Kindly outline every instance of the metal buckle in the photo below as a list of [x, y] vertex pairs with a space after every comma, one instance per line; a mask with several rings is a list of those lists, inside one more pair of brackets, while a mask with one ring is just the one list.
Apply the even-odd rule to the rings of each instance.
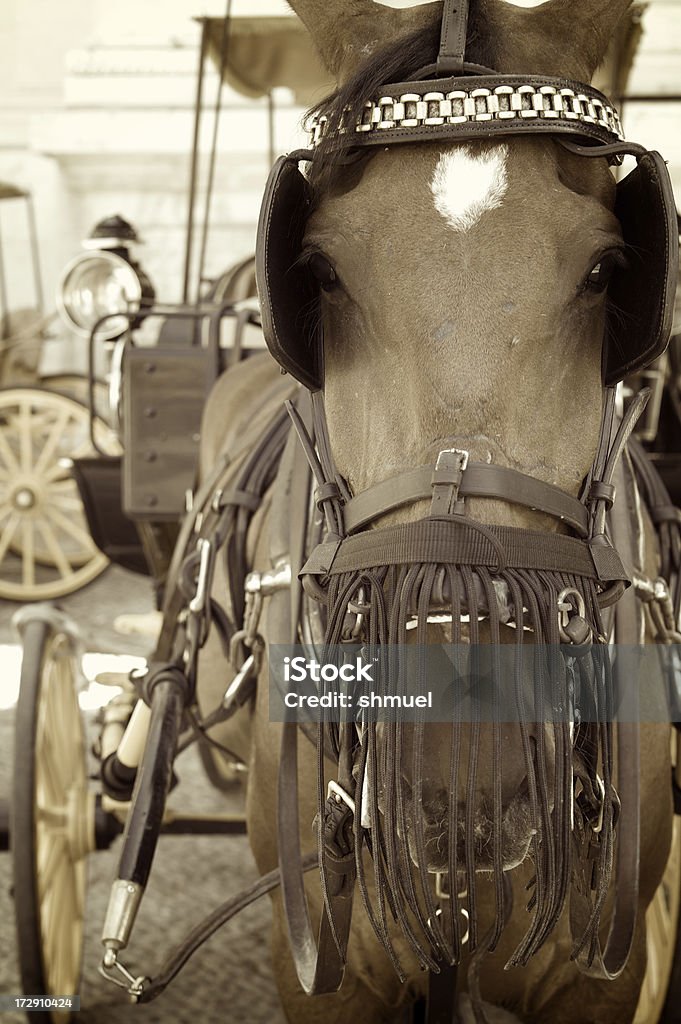
[[[439, 453], [431, 481], [432, 489], [431, 516], [458, 514], [463, 514], [465, 510], [463, 501], [459, 498], [459, 491], [463, 475], [468, 467], [470, 456], [469, 451], [453, 448], [443, 450]], [[447, 456], [455, 456], [455, 465], [451, 465], [452, 460]]]
[[327, 801], [333, 797], [337, 803], [344, 803], [350, 810], [354, 817], [356, 809], [355, 800], [335, 781], [331, 780], [328, 784], [327, 789]]
[[599, 791], [600, 805], [599, 813], [596, 822], [596, 824], [591, 826], [594, 833], [598, 834], [602, 831], [604, 818], [605, 790], [604, 782], [598, 774], [596, 776], [596, 783]]
[[557, 600], [559, 633], [561, 641], [572, 646], [574, 642], [566, 632], [566, 628], [569, 624], [572, 617], [576, 614], [584, 620], [586, 611], [584, 597], [580, 592], [573, 588], [564, 588], [559, 594]]
[[461, 471], [464, 472], [468, 467], [470, 456], [469, 451], [461, 449], [452, 448], [443, 450], [439, 453], [437, 464], [439, 464], [443, 456], [449, 454], [461, 455]]
[[200, 559], [195, 595], [189, 603], [189, 611], [193, 614], [199, 614], [205, 610], [208, 593], [208, 589], [212, 578], [213, 542], [204, 538], [200, 538], [197, 543], [199, 549]]
[[[598, 803], [599, 801], [598, 813], [593, 824], [590, 820], [588, 823], [593, 833], [597, 835], [602, 832], [604, 820], [605, 796], [605, 785], [600, 775], [596, 774], [595, 781], [598, 792]], [[571, 827], [574, 831], [574, 809], [579, 797], [584, 790], [583, 784], [579, 778], [578, 778], [571, 788]], [[577, 782], [581, 787], [580, 793], [575, 792]], [[583, 812], [583, 816], [586, 817]]]

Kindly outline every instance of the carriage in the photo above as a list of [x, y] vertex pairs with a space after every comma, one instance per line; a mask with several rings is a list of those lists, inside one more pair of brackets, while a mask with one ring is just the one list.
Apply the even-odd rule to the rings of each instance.
[[[205, 18], [202, 25], [187, 205], [188, 214], [181, 304], [161, 304], [138, 259], [139, 241], [132, 226], [116, 215], [97, 224], [62, 273], [55, 300], [63, 325], [87, 358], [75, 358], [76, 368], [40, 375], [40, 361], [45, 348], [56, 349], [62, 340], [46, 334], [54, 318], [44, 317], [36, 227], [30, 194], [2, 185], [0, 202], [19, 200], [26, 204], [36, 309], [10, 312], [4, 268], [0, 258], [0, 309], [2, 313], [2, 405], [0, 469], [7, 482], [0, 539], [0, 597], [15, 601], [56, 600], [92, 582], [111, 562], [151, 576], [161, 588], [187, 495], [193, 486], [201, 411], [211, 385], [228, 364], [250, 354], [253, 342], [258, 347], [256, 305], [245, 302], [255, 293], [253, 261], [246, 258], [213, 279], [206, 278], [204, 265], [209, 228], [222, 91], [215, 106], [212, 148], [202, 183], [200, 143], [209, 108], [205, 97], [208, 63], [214, 62], [222, 81], [249, 98], [269, 96], [269, 138], [272, 143], [276, 112], [272, 89], [289, 85], [302, 105], [327, 81], [301, 33], [289, 19], [235, 19], [228, 48], [221, 18]], [[160, 417], [136, 415], [133, 410], [149, 407], [160, 412]], [[205, 204], [204, 224], [197, 223], [199, 199]], [[175, 393], [179, 400], [170, 408], [163, 396]], [[153, 347], [153, 370], [142, 349]], [[128, 401], [120, 405], [121, 387]]]
[[[3, 184], [0, 188], [0, 207], [26, 206], [26, 236], [22, 246], [28, 251], [34, 299], [30, 308], [16, 308], [16, 300], [9, 285], [7, 269], [0, 255], [0, 300], [2, 323], [0, 330], [0, 457], [2, 476], [2, 518], [0, 522], [0, 596], [6, 600], [34, 600], [58, 597], [91, 581], [105, 568], [107, 561], [88, 536], [75, 484], [60, 461], [68, 455], [81, 455], [91, 452], [84, 380], [63, 368], [45, 373], [41, 367], [43, 353], [55, 345], [52, 334], [53, 317], [45, 314], [38, 242], [32, 197], [27, 191]], [[112, 452], [116, 442], [99, 416], [91, 424], [101, 446]]]
[[[78, 631], [58, 609], [42, 606], [19, 617], [25, 648], [18, 722], [19, 733], [13, 840], [16, 868], [16, 886], [23, 979], [27, 992], [66, 995], [77, 992], [84, 881], [83, 860], [86, 852], [109, 845], [124, 829], [123, 850], [104, 925], [102, 970], [136, 1001], [146, 1002], [162, 992], [193, 952], [226, 920], [248, 903], [282, 884], [300, 983], [310, 993], [335, 991], [342, 981], [350, 922], [345, 885], [353, 870], [359, 873], [368, 916], [373, 906], [373, 924], [379, 939], [388, 935], [387, 910], [402, 924], [429, 975], [425, 1008], [416, 1002], [411, 1019], [458, 1020], [443, 990], [454, 985], [452, 971], [464, 945], [473, 943], [474, 914], [470, 901], [475, 858], [469, 866], [468, 889], [446, 891], [448, 871], [440, 866], [434, 897], [421, 869], [422, 900], [409, 892], [394, 837], [378, 829], [380, 793], [375, 781], [379, 772], [376, 731], [363, 724], [358, 744], [346, 719], [320, 723], [331, 727], [332, 751], [338, 760], [338, 779], [320, 787], [320, 850], [302, 856], [297, 829], [295, 790], [295, 750], [298, 723], [284, 719], [282, 757], [288, 757], [290, 774], [279, 777], [280, 864], [248, 891], [223, 904], [172, 953], [155, 979], [138, 976], [125, 964], [124, 955], [150, 871], [157, 840], [165, 829], [199, 831], [203, 822], [188, 818], [170, 823], [165, 816], [165, 800], [170, 784], [175, 753], [197, 742], [212, 782], [223, 786], [218, 743], [210, 733], [249, 707], [263, 663], [263, 631], [275, 627], [262, 625], [265, 604], [290, 593], [292, 597], [278, 618], [304, 626], [300, 639], [306, 652], [335, 643], [354, 653], [356, 647], [379, 642], [380, 627], [365, 635], [367, 624], [379, 618], [382, 602], [394, 602], [394, 620], [403, 632], [385, 632], [393, 641], [412, 626], [423, 636], [432, 610], [454, 605], [456, 586], [463, 586], [468, 615], [460, 621], [494, 620], [493, 591], [477, 592], [466, 572], [448, 577], [449, 591], [433, 577], [404, 574], [400, 588], [391, 576], [379, 577], [367, 571], [374, 565], [360, 549], [362, 534], [351, 536], [377, 518], [414, 501], [432, 497], [430, 526], [447, 523], [447, 543], [453, 543], [453, 527], [460, 528], [458, 505], [473, 496], [499, 497], [499, 487], [510, 488], [514, 501], [569, 522], [579, 536], [586, 537], [584, 505], [554, 488], [523, 475], [522, 487], [530, 490], [529, 498], [500, 468], [468, 461], [468, 453], [455, 447], [441, 451], [436, 463], [396, 477], [391, 488], [378, 484], [353, 497], [336, 472], [319, 395], [322, 369], [309, 321], [310, 305], [318, 301], [317, 287], [333, 289], [335, 272], [315, 249], [302, 260], [302, 228], [311, 204], [305, 179], [298, 172], [298, 162], [309, 159], [310, 153], [296, 153], [279, 161], [270, 179], [261, 216], [258, 269], [264, 331], [271, 353], [290, 376], [279, 378], [265, 356], [258, 356], [221, 377], [209, 400], [208, 409], [203, 409], [206, 377], [213, 383], [221, 369], [218, 323], [235, 304], [165, 312], [169, 323], [174, 319], [205, 318], [209, 324], [209, 345], [179, 352], [171, 344], [147, 351], [127, 341], [122, 393], [142, 398], [129, 401], [122, 421], [127, 432], [124, 457], [134, 456], [123, 470], [124, 507], [137, 523], [151, 524], [152, 539], [144, 550], [156, 552], [154, 575], [162, 584], [161, 602], [163, 621], [153, 657], [145, 675], [130, 679], [105, 713], [100, 742], [102, 801], [89, 791], [83, 761], [84, 743], [76, 696], [78, 673]], [[145, 453], [158, 448], [162, 434], [140, 444], [148, 425], [135, 416], [137, 411], [154, 408], [153, 388], [160, 379], [160, 393], [188, 380], [189, 366], [196, 365], [197, 395], [192, 415], [204, 414], [204, 433], [211, 414], [218, 415], [221, 446], [215, 447], [202, 467], [202, 481], [180, 526], [172, 551], [158, 546], [158, 524], [167, 508], [168, 521], [177, 522], [177, 487], [172, 507], [167, 504], [160, 476], [155, 490]], [[651, 251], [646, 225], [649, 219], [664, 242], [666, 259], [637, 272], [646, 274], [644, 290], [665, 310], [653, 328], [644, 323], [645, 339], [627, 345], [604, 367], [610, 394], [606, 407], [610, 429], [615, 422], [615, 393], [612, 386], [627, 372], [642, 373], [653, 360], [662, 359], [670, 322], [670, 287], [676, 284], [673, 251], [678, 240], [661, 162], [633, 147], [640, 168], [626, 190], [620, 191], [618, 212], [637, 251]], [[364, 103], [356, 128], [358, 149], [374, 132], [382, 143], [391, 131], [410, 143], [430, 130], [452, 137], [480, 113], [481, 95], [486, 108], [480, 122], [486, 131], [502, 109], [510, 115], [547, 110], [545, 97], [557, 95], [554, 79], [542, 86], [504, 82], [495, 93], [488, 85], [474, 94], [464, 88], [446, 98], [429, 85], [429, 94], [418, 93], [418, 75], [412, 92], [400, 96], [390, 84], [374, 103]], [[678, 828], [675, 824], [672, 853], [649, 910], [648, 935], [655, 952], [644, 981], [636, 1022], [673, 1021], [677, 979], [674, 971], [681, 890]], [[578, 658], [591, 657], [593, 629], [584, 629], [596, 605], [585, 603], [582, 584], [574, 581], [588, 569], [574, 570], [571, 559], [577, 559], [577, 543], [554, 556], [559, 576], [557, 626], [560, 643], [579, 649], [571, 661], [573, 673]], [[584, 137], [591, 137], [616, 157], [621, 150], [633, 151], [622, 143], [615, 112], [586, 87], [567, 112], [577, 116], [561, 119], [562, 106], [551, 107], [550, 129], [567, 124], [566, 132], [576, 132], [581, 146], [573, 146], [572, 155], [589, 163], [594, 151], [583, 148]], [[613, 476], [617, 459], [610, 456], [620, 452], [647, 397], [640, 394], [640, 381], [632, 383], [630, 401], [620, 428], [605, 440], [590, 482], [595, 521], [603, 520], [614, 499]], [[575, 799], [588, 824], [595, 804], [596, 815], [586, 832], [594, 847], [611, 841], [617, 815], [630, 811], [622, 788], [622, 809], [599, 775], [601, 793], [591, 791], [585, 774]], [[642, 575], [633, 583], [669, 646], [678, 643], [678, 597], [659, 581], [651, 585]], [[269, 569], [254, 570], [247, 550], [249, 530], [268, 501], [281, 501], [284, 494], [288, 505], [279, 504], [280, 521], [274, 526]], [[679, 522], [663, 484], [647, 470], [645, 456], [632, 446], [632, 462], [641, 491], [668, 530]], [[199, 707], [195, 696], [199, 673], [205, 670], [210, 650], [232, 666], [232, 678], [210, 707]], [[302, 874], [320, 867], [325, 888], [321, 908], [321, 956], [317, 958], [302, 886]], [[595, 957], [613, 977], [621, 972], [629, 951], [626, 940], [613, 954], [610, 943], [598, 954], [596, 905], [589, 894], [587, 920], [590, 927], [591, 959], [586, 968], [593, 969]], [[98, 481], [111, 463], [102, 452], [97, 460], [76, 469], [95, 532], [97, 495], [103, 492]], [[596, 534], [610, 553], [600, 564], [602, 589], [616, 602], [624, 588], [622, 570], [612, 555], [615, 550], [602, 529]], [[485, 563], [502, 576], [499, 547], [508, 535], [481, 525], [469, 527], [468, 543], [474, 532], [491, 544], [493, 558]], [[516, 587], [513, 608], [533, 608], [532, 592], [523, 574], [526, 565], [520, 559], [516, 576], [503, 577]], [[324, 114], [316, 123], [313, 146], [324, 145], [325, 135], [348, 134], [348, 125], [333, 121], [333, 114]], [[373, 903], [362, 870], [364, 841], [376, 859], [378, 904]], [[52, 887], [58, 883], [71, 909], [65, 918], [72, 926], [69, 930], [51, 914]], [[233, 389], [240, 386], [259, 395], [258, 412], [238, 409]], [[206, 829], [223, 835], [243, 830], [245, 822], [226, 817], [221, 821], [204, 822]], [[466, 36], [464, 20], [462, 41], [444, 31], [441, 54], [449, 46], [463, 60]], [[502, 872], [497, 878], [497, 927], [503, 924], [506, 902]], [[412, 920], [399, 901], [403, 896], [431, 945], [430, 949], [418, 941]], [[529, 629], [538, 637], [554, 637], [538, 610]], [[329, 606], [329, 624], [325, 633], [313, 604], [316, 595]], [[599, 851], [592, 863], [594, 878], [609, 878]], [[444, 12], [461, 35], [456, 7], [446, 2]], [[453, 951], [437, 922], [440, 917], [450, 920]], [[538, 867], [539, 882], [534, 905], [543, 914], [539, 890], [547, 881]], [[502, 106], [498, 97], [512, 95], [519, 106]], [[320, 741], [320, 779], [324, 782], [324, 740]], [[416, 775], [412, 785], [417, 794], [423, 793], [423, 778]], [[294, 586], [300, 570], [306, 580], [305, 592]], [[338, 574], [331, 591], [323, 592], [332, 571]], [[569, 723], [572, 737], [580, 722], [572, 715]], [[375, 848], [367, 838], [373, 825], [377, 832]], [[419, 589], [427, 577], [430, 582], [426, 599]], [[211, 25], [204, 26], [204, 46], [207, 50]], [[396, 763], [395, 746], [386, 756], [388, 764]], [[673, 483], [673, 463], [661, 456], [664, 466], [672, 466], [668, 480]], [[213, 584], [217, 581], [224, 600], [216, 600]], [[414, 766], [424, 757], [422, 738], [420, 752], [414, 755]], [[460, 99], [462, 112], [457, 118], [452, 105]], [[184, 438], [192, 427], [183, 421], [180, 432]], [[105, 320], [92, 329], [92, 345]], [[668, 543], [676, 553], [678, 541], [675, 534]], [[667, 564], [678, 571], [674, 553]], [[480, 568], [480, 579], [489, 583], [490, 577]], [[643, 227], [636, 208], [645, 210]], [[310, 399], [295, 381], [314, 394]], [[625, 201], [635, 187], [635, 201]], [[289, 415], [293, 421], [297, 436], [290, 430]], [[187, 460], [190, 477], [195, 461]], [[355, 838], [347, 835], [354, 822]], [[133, 322], [138, 310], [126, 315]], [[229, 423], [230, 410], [237, 423]], [[90, 408], [95, 411], [91, 388]], [[455, 622], [453, 609], [447, 621]], [[259, 701], [264, 684], [259, 682]], [[576, 811], [572, 806], [573, 831]], [[496, 107], [487, 97], [497, 98]]]

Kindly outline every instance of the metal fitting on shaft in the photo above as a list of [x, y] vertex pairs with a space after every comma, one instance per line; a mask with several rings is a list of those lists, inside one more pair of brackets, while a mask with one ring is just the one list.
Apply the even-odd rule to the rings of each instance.
[[127, 946], [144, 891], [141, 885], [121, 879], [117, 879], [112, 886], [102, 933], [102, 943], [107, 951], [117, 951], [123, 949]]

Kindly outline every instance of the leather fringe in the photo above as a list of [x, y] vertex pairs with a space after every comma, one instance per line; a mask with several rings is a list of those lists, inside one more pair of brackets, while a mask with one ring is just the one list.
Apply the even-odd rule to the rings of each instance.
[[[391, 936], [394, 921], [422, 967], [436, 971], [438, 962], [459, 963], [466, 954], [495, 950], [509, 915], [508, 883], [503, 865], [502, 739], [498, 700], [503, 687], [513, 686], [523, 752], [532, 831], [530, 854], [536, 871], [527, 905], [530, 920], [526, 934], [506, 966], [525, 965], [547, 940], [563, 912], [571, 884], [584, 885], [583, 877], [573, 873], [577, 842], [591, 841], [591, 918], [575, 949], [594, 948], [612, 869], [616, 797], [612, 785], [612, 685], [608, 659], [599, 658], [596, 669], [589, 654], [567, 659], [559, 651], [558, 594], [568, 586], [584, 596], [587, 621], [595, 638], [604, 634], [595, 582], [572, 574], [510, 568], [493, 575], [488, 568], [421, 563], [344, 572], [329, 578], [327, 644], [336, 645], [346, 639], [348, 609], [362, 608], [362, 642], [368, 650], [387, 648], [390, 667], [400, 673], [398, 647], [413, 641], [425, 648], [433, 608], [452, 617], [448, 640], [454, 645], [470, 642], [470, 656], [475, 660], [482, 615], [488, 623], [493, 650], [499, 651], [501, 620], [494, 584], [505, 583], [515, 613], [515, 678], [501, 678], [498, 656], [492, 655], [494, 706], [492, 732], [494, 788], [491, 798], [491, 871], [495, 893], [495, 921], [480, 939], [479, 870], [490, 871], [489, 859], [482, 864], [475, 827], [476, 787], [482, 724], [473, 703], [464, 765], [462, 738], [463, 720], [455, 709], [451, 725], [446, 842], [450, 899], [436, 899], [433, 874], [428, 872], [424, 820], [424, 761], [428, 732], [426, 722], [369, 723], [359, 727], [359, 748], [355, 750], [355, 857], [362, 902], [375, 932], [401, 978], [405, 975]], [[565, 708], [574, 681], [593, 699], [593, 722], [577, 724], [572, 738], [568, 721], [552, 722], [545, 702]], [[574, 803], [573, 777], [581, 778], [597, 792], [599, 775], [605, 786], [602, 829], [595, 835]], [[539, 723], [533, 740], [523, 702], [528, 658], [535, 644], [547, 645], [547, 659], [535, 658], [534, 715]], [[349, 727], [326, 722], [319, 731], [338, 750], [344, 749], [338, 730]], [[326, 797], [323, 758], [320, 753], [320, 821]], [[406, 785], [402, 771], [406, 755], [410, 755], [410, 787]], [[425, 685], [426, 663], [419, 664], [418, 686]], [[367, 850], [373, 861], [373, 879], [367, 878]], [[408, 835], [418, 868], [410, 858]], [[465, 800], [458, 798], [465, 781]]]

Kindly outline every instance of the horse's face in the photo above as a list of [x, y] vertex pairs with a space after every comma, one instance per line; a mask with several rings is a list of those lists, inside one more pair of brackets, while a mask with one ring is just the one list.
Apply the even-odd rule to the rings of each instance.
[[[576, 493], [591, 464], [598, 438], [601, 404], [601, 364], [607, 276], [622, 247], [618, 224], [610, 210], [613, 186], [609, 169], [567, 155], [556, 143], [525, 140], [494, 145], [397, 147], [372, 158], [353, 190], [326, 197], [310, 221], [305, 244], [323, 254], [336, 273], [337, 286], [323, 292], [326, 379], [325, 396], [333, 452], [339, 468], [356, 493], [407, 468], [434, 462], [441, 450], [454, 447], [469, 451], [472, 459], [512, 467]], [[521, 732], [515, 725], [503, 727], [502, 765], [494, 763], [492, 726], [483, 724], [476, 756], [476, 780], [470, 791], [467, 778], [469, 729], [462, 732], [456, 818], [460, 833], [466, 823], [475, 830], [476, 865], [484, 868], [492, 856], [494, 774], [502, 772], [502, 855], [506, 869], [523, 860], [530, 844], [531, 826]], [[423, 764], [423, 823], [429, 869], [447, 870], [451, 727], [430, 725]], [[479, 501], [472, 514], [482, 521], [544, 527], [534, 514], [509, 505]], [[402, 748], [407, 837], [413, 846], [411, 728], [404, 726]], [[393, 515], [393, 522], [429, 514], [426, 502]], [[552, 729], [546, 730], [544, 759], [551, 776]], [[465, 817], [472, 793], [476, 808]]]
[[[337, 172], [330, 187], [320, 189], [303, 244], [322, 286], [326, 410], [335, 465], [356, 493], [412, 467], [431, 464], [444, 449], [465, 449], [472, 460], [514, 468], [577, 495], [595, 456], [601, 416], [603, 349], [608, 278], [622, 258], [622, 236], [613, 212], [614, 181], [605, 161], [581, 160], [550, 139], [513, 138], [503, 142], [414, 144], [383, 148], [364, 163]], [[556, 734], [552, 728], [483, 724], [477, 730], [464, 725], [457, 733], [457, 771], [452, 772], [452, 726], [426, 724], [426, 742], [416, 726], [402, 725], [396, 748], [388, 727], [378, 728], [377, 740], [398, 764], [402, 812], [396, 810], [394, 782], [377, 787], [378, 811], [394, 822], [414, 862], [433, 872], [451, 868], [454, 819], [456, 856], [479, 869], [509, 868], [526, 858], [536, 824], [528, 791], [528, 762], [538, 767], [544, 795], [553, 792]], [[479, 34], [490, 33], [493, 54], [472, 57], [501, 71], [573, 74], [586, 80], [603, 56], [607, 39], [628, 2], [584, 1], [577, 20], [572, 5], [550, 2], [531, 13], [493, 0], [476, 4]], [[345, 30], [333, 22], [333, 5], [301, 0], [294, 5], [313, 32], [329, 66], [347, 78], [341, 54], [369, 53], [386, 41], [387, 15], [358, 0], [356, 16]], [[557, 521], [500, 501], [470, 500], [468, 511], [478, 522], [556, 530]], [[429, 503], [422, 500], [373, 525], [427, 517]], [[461, 639], [489, 641], [490, 632], [472, 633], [463, 625]], [[501, 642], [513, 643], [515, 631], [501, 626]], [[435, 4], [422, 8], [424, 20], [440, 14]], [[427, 639], [442, 641], [445, 633], [433, 626]]]
[[[568, 155], [553, 142], [524, 140], [492, 144], [393, 147], [372, 158], [354, 189], [326, 197], [309, 223], [305, 244], [321, 252], [337, 273], [337, 286], [323, 292], [326, 380], [325, 397], [333, 450], [339, 468], [356, 492], [410, 467], [433, 462], [442, 448], [466, 448], [474, 460], [511, 466], [576, 493], [592, 461], [600, 422], [602, 348], [607, 276], [622, 246], [618, 223], [610, 211], [613, 183], [608, 168]], [[482, 502], [471, 513], [482, 520], [520, 525], [528, 515]], [[404, 514], [422, 517], [423, 505]]]

